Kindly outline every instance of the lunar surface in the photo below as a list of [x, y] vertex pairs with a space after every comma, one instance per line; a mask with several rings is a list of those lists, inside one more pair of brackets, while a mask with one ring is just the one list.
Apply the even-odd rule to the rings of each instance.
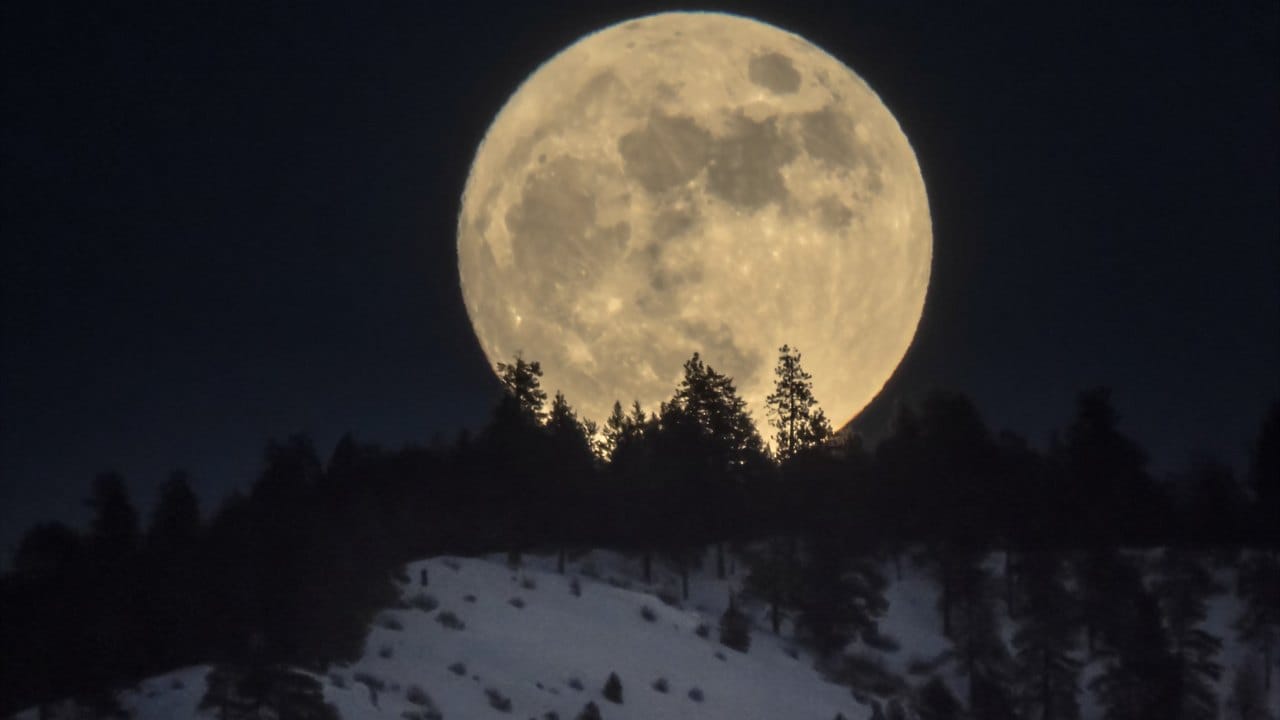
[[498, 114], [478, 150], [465, 188], [457, 233], [463, 298], [479, 341], [491, 362], [510, 361], [517, 353], [542, 363], [546, 390], [561, 390], [584, 417], [603, 421], [614, 402], [639, 400], [648, 411], [672, 396], [686, 359], [697, 350], [712, 367], [733, 377], [763, 435], [769, 436], [763, 400], [771, 390], [778, 347], [785, 343], [800, 349], [818, 401], [837, 425], [853, 417], [880, 391], [908, 349], [923, 309], [930, 271], [932, 244], [930, 213], [920, 168], [904, 133], [878, 96], [847, 67], [801, 37], [750, 19], [717, 13], [666, 13], [621, 23], [583, 38], [548, 61], [524, 82]]

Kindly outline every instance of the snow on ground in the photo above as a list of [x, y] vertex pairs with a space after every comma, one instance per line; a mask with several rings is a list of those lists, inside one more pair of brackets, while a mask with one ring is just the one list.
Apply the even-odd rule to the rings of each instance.
[[[597, 553], [574, 562], [563, 577], [550, 569], [554, 560], [531, 558], [516, 571], [497, 559], [434, 558], [409, 565], [405, 600], [429, 594], [439, 605], [428, 613], [416, 608], [386, 611], [369, 635], [365, 657], [353, 666], [333, 671], [345, 689], [330, 685], [325, 693], [346, 718], [401, 717], [402, 712], [422, 709], [407, 698], [411, 685], [423, 689], [445, 718], [544, 717], [550, 711], [567, 720], [575, 719], [588, 700], [597, 703], [605, 720], [638, 720], [700, 718], [830, 720], [840, 713], [851, 720], [869, 717], [869, 710], [856, 702], [848, 688], [826, 682], [803, 655], [792, 657], [785, 642], [756, 633], [750, 651], [743, 655], [716, 642], [716, 616], [668, 606], [652, 594], [613, 585], [632, 582], [618, 570], [628, 561], [612, 553]], [[727, 584], [700, 573], [691, 588], [691, 602], [711, 609], [727, 602]], [[622, 682], [623, 704], [613, 704], [601, 695], [608, 675], [616, 672]], [[446, 611], [455, 614], [466, 626], [455, 630], [439, 621]], [[510, 700], [510, 712], [491, 707], [490, 698]], [[668, 684], [665, 693], [652, 687], [661, 678]], [[428, 571], [429, 585], [419, 586], [422, 570]], [[707, 637], [699, 636], [698, 626], [707, 626]], [[370, 692], [368, 681], [385, 689]], [[574, 578], [582, 592], [572, 593]]]

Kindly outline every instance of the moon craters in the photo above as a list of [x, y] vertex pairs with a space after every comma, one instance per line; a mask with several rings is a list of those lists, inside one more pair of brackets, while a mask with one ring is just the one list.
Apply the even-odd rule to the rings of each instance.
[[779, 95], [795, 93], [800, 88], [801, 76], [794, 67], [789, 57], [776, 52], [770, 52], [752, 57], [748, 64], [748, 78], [754, 83]]
[[519, 203], [509, 209], [504, 220], [511, 235], [515, 262], [528, 279], [549, 291], [593, 277], [601, 268], [612, 264], [623, 249], [629, 237], [630, 228], [626, 222], [604, 227], [597, 224], [597, 201], [590, 164], [564, 156], [550, 160], [526, 180]]
[[774, 117], [758, 122], [739, 114], [731, 118], [730, 132], [715, 144], [708, 170], [707, 187], [712, 194], [740, 208], [756, 210], [771, 202], [781, 203], [787, 197], [787, 190], [780, 169], [795, 157], [795, 150], [779, 132]]
[[854, 144], [854, 120], [830, 106], [816, 112], [806, 113], [801, 116], [801, 134], [806, 152], [813, 157], [835, 166], [852, 169], [858, 165], [861, 158]]
[[693, 178], [707, 164], [711, 135], [689, 117], [654, 114], [643, 128], [626, 133], [618, 140], [618, 149], [623, 159], [626, 175], [637, 180], [645, 190], [656, 194], [686, 182]]

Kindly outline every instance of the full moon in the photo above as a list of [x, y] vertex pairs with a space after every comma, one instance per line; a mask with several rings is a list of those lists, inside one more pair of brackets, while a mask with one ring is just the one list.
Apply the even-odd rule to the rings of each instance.
[[696, 351], [716, 370], [731, 376], [766, 438], [765, 398], [772, 390], [779, 345], [798, 347], [819, 403], [837, 425], [854, 417], [877, 395], [903, 358], [922, 315], [933, 253], [929, 207], [920, 168], [907, 138], [880, 98], [850, 68], [797, 35], [751, 19], [718, 13], [666, 13], [623, 22], [582, 38], [536, 69], [502, 107], [479, 147], [465, 187], [458, 225], [459, 270], [464, 301], [479, 341], [491, 362], [509, 361], [517, 354], [542, 363], [544, 389], [561, 391], [582, 416], [602, 422], [616, 400], [654, 410], [674, 393], [687, 359]]

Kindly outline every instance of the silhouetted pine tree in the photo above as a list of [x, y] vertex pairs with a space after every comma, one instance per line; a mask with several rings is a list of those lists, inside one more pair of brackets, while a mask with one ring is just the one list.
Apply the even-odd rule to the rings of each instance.
[[919, 720], [961, 720], [964, 716], [963, 708], [949, 687], [938, 677], [934, 676], [920, 689], [915, 698], [914, 707]]
[[541, 387], [540, 382], [543, 372], [538, 361], [527, 362], [518, 353], [513, 363], [497, 363], [498, 376], [506, 391], [515, 401], [517, 406], [540, 424], [543, 419], [546, 394]]
[[1221, 667], [1216, 658], [1223, 642], [1201, 627], [1207, 616], [1207, 600], [1222, 590], [1205, 565], [1196, 555], [1186, 550], [1171, 548], [1164, 551], [1158, 565], [1158, 574], [1153, 590], [1161, 602], [1177, 676], [1176, 710], [1170, 720], [1211, 720], [1217, 717], [1218, 709], [1215, 687], [1221, 675]]
[[1113, 547], [1096, 546], [1072, 559], [1072, 564], [1076, 581], [1080, 620], [1083, 626], [1086, 649], [1090, 657], [1113, 655], [1127, 634], [1137, 612], [1137, 598], [1145, 592], [1142, 575], [1135, 563]]
[[1117, 612], [1127, 618], [1124, 625], [1117, 627], [1116, 636], [1110, 640], [1103, 671], [1089, 683], [1105, 720], [1169, 720], [1177, 717], [1179, 674], [1177, 664], [1169, 651], [1158, 602], [1140, 583], [1126, 596], [1118, 594], [1114, 599]]
[[960, 671], [967, 677], [969, 686], [968, 706], [973, 716], [994, 719], [1013, 717], [1012, 700], [1008, 695], [1011, 657], [999, 633], [999, 625], [996, 613], [996, 596], [991, 577], [982, 565], [984, 554], [971, 550], [951, 552], [949, 572], [951, 576], [953, 610], [950, 633]]
[[1242, 613], [1234, 625], [1239, 638], [1261, 656], [1264, 690], [1269, 697], [1272, 684], [1272, 670], [1280, 659], [1280, 561], [1273, 550], [1251, 552], [1243, 559], [1238, 578], [1238, 592], [1243, 604]]
[[743, 653], [748, 652], [750, 645], [750, 622], [746, 615], [737, 607], [735, 596], [731, 592], [728, 606], [720, 618], [719, 629], [719, 640], [721, 644]]
[[77, 690], [72, 695], [85, 703], [108, 709], [114, 700], [113, 688], [126, 681], [142, 676], [147, 668], [143, 639], [149, 622], [145, 605], [138, 596], [141, 572], [138, 554], [141, 538], [138, 515], [130, 499], [123, 478], [114, 472], [99, 474], [93, 482], [89, 505], [93, 511], [90, 527], [87, 563], [80, 582], [92, 590], [81, 604], [75, 622], [80, 625], [80, 647], [73, 651], [80, 654], [75, 673]]
[[1136, 443], [1118, 430], [1118, 415], [1112, 406], [1110, 389], [1099, 387], [1079, 393], [1076, 416], [1067, 430], [1064, 448], [1066, 474], [1072, 494], [1065, 499], [1070, 505], [1059, 510], [1085, 524], [1078, 530], [1086, 537], [1103, 544], [1124, 539], [1142, 538], [1156, 527], [1147, 521], [1156, 516], [1158, 499], [1146, 470], [1146, 455]]
[[1015, 680], [1016, 692], [1024, 717], [1040, 720], [1074, 720], [1079, 717], [1078, 684], [1081, 662], [1073, 654], [1078, 646], [1079, 627], [1077, 606], [1066, 585], [1065, 566], [1061, 558], [1051, 552], [1032, 552], [1023, 556], [1019, 566], [1022, 594], [1017, 629], [1013, 638], [1016, 662]]
[[779, 350], [778, 362], [774, 370], [775, 378], [774, 390], [766, 399], [767, 411], [769, 422], [777, 431], [775, 438], [775, 451], [779, 462], [785, 462], [804, 449], [825, 441], [831, 434], [830, 424], [817, 404], [812, 392], [812, 376], [801, 367], [799, 352], [784, 344]]
[[1274, 519], [1280, 516], [1280, 400], [1275, 400], [1270, 404], [1254, 446], [1250, 461], [1250, 477], [1253, 485], [1257, 520], [1260, 538], [1272, 547], [1280, 547], [1280, 523]]
[[1272, 720], [1267, 705], [1268, 696], [1262, 685], [1256, 665], [1247, 660], [1237, 666], [1228, 698], [1225, 707], [1226, 712], [1224, 716], [1227, 720]]
[[102, 562], [112, 562], [124, 559], [138, 548], [140, 532], [138, 515], [129, 498], [123, 478], [115, 472], [107, 472], [98, 475], [94, 480], [91, 496], [87, 503], [93, 511], [89, 538], [95, 554]]
[[548, 484], [544, 491], [549, 502], [540, 503], [528, 510], [556, 529], [557, 541], [557, 572], [564, 574], [568, 542], [581, 537], [583, 527], [590, 519], [575, 505], [592, 487], [591, 478], [593, 470], [594, 455], [587, 429], [570, 406], [562, 393], [556, 392], [545, 426], [548, 437], [550, 457]]
[[780, 633], [781, 623], [784, 616], [783, 608], [793, 602], [800, 578], [797, 541], [792, 537], [770, 538], [761, 548], [747, 554], [749, 569], [746, 581], [747, 591], [767, 604], [771, 628], [775, 634]]
[[888, 608], [884, 594], [888, 582], [872, 557], [849, 553], [838, 541], [828, 535], [815, 535], [807, 538], [797, 591], [797, 630], [810, 641], [823, 658], [829, 658], [840, 651], [855, 637], [877, 634], [879, 619]]
[[186, 548], [192, 546], [198, 538], [201, 530], [198, 498], [190, 487], [188, 474], [179, 470], [173, 472], [161, 489], [148, 532], [148, 543], [151, 547], [162, 551], [166, 548]]
[[208, 610], [202, 604], [201, 580], [199, 567], [203, 559], [199, 543], [202, 533], [198, 501], [190, 486], [185, 472], [175, 470], [161, 490], [147, 535], [146, 574], [140, 581], [140, 601], [148, 605], [147, 638], [138, 640], [146, 645], [149, 658], [156, 669], [178, 666], [185, 662], [199, 662], [205, 636], [205, 624], [197, 621]]
[[718, 372], [703, 362], [697, 352], [684, 365], [684, 374], [670, 405], [677, 407], [700, 428], [709, 444], [706, 448], [714, 470], [729, 469], [743, 469], [758, 463], [763, 459], [763, 445], [743, 399], [739, 396], [731, 378]]

